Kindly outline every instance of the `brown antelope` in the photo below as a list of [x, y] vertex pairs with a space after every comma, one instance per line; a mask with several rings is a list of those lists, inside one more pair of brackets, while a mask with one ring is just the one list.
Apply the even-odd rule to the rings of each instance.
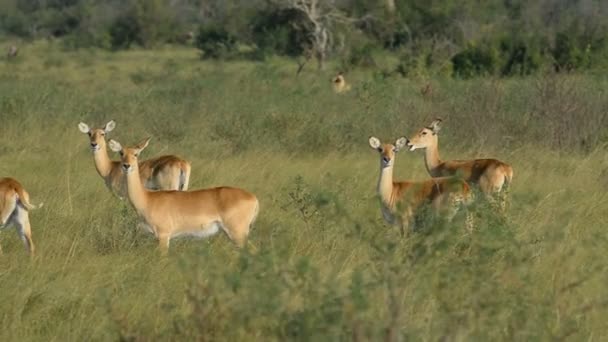
[[501, 193], [502, 197], [499, 206], [503, 212], [506, 208], [506, 193], [513, 177], [513, 170], [511, 166], [501, 161], [494, 159], [483, 159], [442, 161], [439, 156], [438, 145], [438, 133], [441, 127], [441, 119], [435, 119], [429, 126], [421, 129], [409, 140], [408, 145], [410, 151], [417, 149], [425, 149], [425, 160], [426, 168], [431, 177], [450, 176], [459, 175], [472, 184], [477, 185], [487, 198], [494, 203], [494, 195]]
[[[18, 233], [23, 241], [28, 252], [33, 255], [35, 251], [34, 243], [33, 243], [28, 211], [43, 205], [35, 206], [30, 203], [29, 194], [18, 181], [12, 178], [0, 178], [0, 228], [7, 227], [12, 224], [16, 225]], [[3, 252], [0, 246], [0, 254]]]
[[112, 150], [120, 153], [123, 172], [126, 178], [128, 198], [138, 214], [143, 220], [148, 230], [158, 238], [161, 251], [164, 255], [168, 251], [170, 239], [177, 236], [184, 235], [199, 237], [204, 237], [212, 235], [222, 229], [237, 246], [241, 247], [245, 245], [250, 229], [258, 214], [259, 204], [256, 196], [242, 189], [229, 187], [220, 187], [190, 191], [149, 191], [143, 187], [140, 180], [138, 158], [142, 150], [148, 145], [150, 137], [134, 147], [123, 147], [116, 141], [110, 140], [109, 145]]
[[[141, 180], [145, 187], [154, 190], [187, 190], [188, 188], [191, 167], [190, 162], [173, 155], [165, 155], [158, 157], [146, 160], [139, 163], [139, 167]], [[111, 160], [107, 152], [105, 135], [115, 128], [116, 123], [112, 120], [107, 123], [103, 128], [91, 129], [84, 123], [79, 123], [79, 130], [89, 136], [91, 150], [93, 151], [95, 166], [98, 173], [103, 179], [108, 189], [118, 196], [122, 198], [126, 197], [126, 184], [120, 169], [120, 162]]]
[[[402, 235], [405, 235], [419, 209], [425, 205], [430, 204], [436, 213], [447, 214], [448, 221], [453, 218], [460, 206], [467, 205], [472, 201], [472, 194], [468, 185], [465, 181], [456, 177], [448, 177], [434, 178], [423, 181], [405, 181], [397, 182], [393, 180], [393, 167], [396, 153], [406, 146], [408, 140], [404, 137], [400, 137], [394, 144], [383, 144], [377, 137], [369, 137], [369, 145], [380, 153], [380, 174], [377, 189], [381, 204], [381, 211], [386, 222], [399, 227]], [[467, 212], [467, 229], [472, 230], [472, 216]]]
[[344, 77], [342, 72], [340, 72], [332, 79], [332, 83], [333, 87], [335, 93], [341, 93], [349, 91], [351, 88], [350, 84], [347, 83]]
[[9, 59], [17, 57], [18, 53], [18, 49], [17, 46], [13, 45], [10, 45], [7, 51], [7, 58]]

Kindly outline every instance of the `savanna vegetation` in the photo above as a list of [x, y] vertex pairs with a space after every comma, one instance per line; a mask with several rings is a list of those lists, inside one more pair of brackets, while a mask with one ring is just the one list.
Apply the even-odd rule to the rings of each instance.
[[[607, 266], [603, 256], [608, 240], [608, 80], [603, 73], [606, 69], [606, 4], [596, 0], [564, 1], [278, 1], [28, 1], [0, 0], [0, 51], [10, 52], [0, 57], [0, 175], [18, 178], [41, 208], [30, 212], [37, 255], [30, 260], [14, 230], [0, 230], [0, 341], [97, 340], [300, 341], [371, 340], [605, 340], [608, 336]], [[173, 153], [192, 161], [191, 189], [227, 185], [242, 187], [256, 194], [262, 206], [247, 248], [239, 250], [222, 233], [205, 240], [173, 240], [168, 257], [160, 258], [155, 238], [139, 228], [132, 206], [110, 194], [95, 170], [87, 136], [77, 129], [80, 121], [99, 128], [113, 118], [118, 126], [107, 136], [129, 146], [151, 135], [152, 139], [141, 158]], [[413, 133], [437, 117], [444, 119], [439, 141], [443, 159], [494, 157], [511, 164], [515, 172], [506, 215], [500, 215], [483, 200], [474, 202], [475, 232], [467, 232], [463, 213], [450, 222], [422, 216], [418, 231], [404, 238], [382, 219], [376, 191], [379, 172], [379, 154], [368, 146], [370, 134], [388, 142]], [[395, 178], [427, 180], [422, 151], [401, 151], [396, 156]], [[330, 80], [343, 70], [349, 89], [335, 94]], [[319, 5], [316, 18], [296, 4]]]
[[[325, 73], [305, 72], [295, 79], [290, 59], [274, 58], [266, 62], [201, 62], [195, 49], [164, 48], [151, 51], [104, 52], [92, 49], [66, 53], [47, 41], [25, 46], [21, 55], [0, 65], [0, 174], [17, 177], [31, 194], [33, 203], [46, 202], [44, 207], [30, 213], [38, 256], [29, 260], [17, 235], [9, 229], [0, 234], [4, 252], [0, 264], [0, 340], [48, 340], [381, 340], [417, 339], [484, 340], [604, 339], [608, 334], [606, 298], [607, 264], [602, 256], [606, 245], [607, 180], [606, 78], [552, 73], [521, 79], [408, 79], [358, 71], [349, 74], [352, 91], [335, 95]], [[260, 199], [261, 213], [250, 236], [254, 249], [238, 250], [225, 236], [172, 242], [169, 258], [160, 258], [154, 237], [136, 228], [136, 215], [128, 204], [110, 195], [95, 171], [87, 137], [77, 129], [79, 120], [99, 127], [114, 118], [118, 127], [108, 136], [129, 144], [148, 136], [154, 137], [143, 157], [175, 152], [193, 161], [191, 188], [234, 185], [253, 191]], [[412, 133], [437, 115], [445, 119], [439, 145], [444, 158], [491, 156], [511, 163], [516, 170], [506, 217], [497, 216], [480, 200], [474, 207], [477, 231], [467, 235], [462, 214], [450, 224], [433, 220], [405, 240], [383, 221], [375, 192], [379, 169], [378, 153], [370, 149], [366, 139], [372, 134], [387, 140]], [[396, 176], [401, 179], [427, 179], [422, 153], [403, 151], [396, 156]], [[430, 81], [434, 92], [423, 95], [419, 88]]]
[[[534, 74], [548, 68], [561, 72], [606, 70], [608, 57], [608, 3], [600, 0], [458, 0], [427, 1], [423, 0], [258, 0], [119, 0], [103, 1], [81, 0], [0, 0], [0, 35], [17, 42], [25, 42], [39, 39], [58, 40], [63, 48], [69, 50], [94, 47], [116, 51], [136, 47], [151, 49], [167, 43], [198, 47], [202, 58], [217, 59], [265, 60], [274, 56], [289, 56], [304, 64], [307, 60], [316, 60], [322, 69], [328, 60], [335, 60], [343, 71], [359, 68], [368, 68], [404, 76], [445, 75], [461, 78], [489, 75], [508, 77]], [[399, 61], [389, 67], [378, 60], [378, 55], [390, 54]]]

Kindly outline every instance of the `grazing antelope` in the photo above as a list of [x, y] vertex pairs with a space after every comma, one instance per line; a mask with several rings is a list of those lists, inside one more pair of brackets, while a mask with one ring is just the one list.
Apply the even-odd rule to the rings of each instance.
[[342, 72], [340, 72], [332, 79], [332, 83], [333, 87], [335, 93], [341, 93], [349, 91], [351, 88], [350, 84], [347, 83], [344, 77]]
[[492, 202], [495, 202], [493, 196], [500, 193], [502, 198], [499, 204], [500, 208], [503, 212], [506, 208], [506, 193], [513, 177], [513, 170], [511, 166], [501, 161], [494, 159], [483, 159], [442, 161], [439, 156], [438, 145], [438, 133], [441, 127], [441, 119], [435, 119], [428, 127], [424, 127], [409, 140], [408, 145], [410, 151], [417, 149], [425, 149], [425, 160], [426, 168], [431, 177], [450, 176], [459, 175], [465, 179], [469, 183], [477, 185], [487, 198]]
[[[32, 205], [29, 200], [29, 194], [18, 181], [12, 178], [0, 178], [0, 228], [8, 227], [12, 224], [16, 225], [18, 233], [25, 245], [27, 251], [33, 256], [35, 248], [33, 243], [28, 211], [43, 205], [36, 206]], [[3, 252], [0, 246], [0, 254]]]
[[[187, 190], [188, 188], [191, 166], [189, 162], [174, 155], [166, 155], [142, 161], [139, 165], [141, 180], [145, 187], [154, 190]], [[90, 140], [90, 147], [93, 152], [95, 165], [97, 172], [103, 178], [108, 189], [118, 196], [122, 198], [126, 197], [126, 184], [120, 169], [120, 162], [111, 160], [107, 152], [105, 136], [108, 132], [112, 131], [116, 125], [112, 119], [103, 128], [97, 129], [91, 129], [84, 123], [79, 123], [79, 127], [80, 131], [88, 135]]]
[[241, 247], [245, 245], [251, 226], [256, 218], [259, 210], [259, 204], [256, 196], [242, 189], [229, 187], [220, 187], [190, 191], [149, 191], [141, 185], [139, 172], [138, 157], [142, 150], [148, 145], [150, 137], [134, 147], [123, 147], [116, 141], [110, 140], [109, 145], [112, 150], [120, 153], [123, 172], [126, 178], [128, 198], [138, 214], [143, 220], [149, 231], [155, 234], [159, 241], [159, 246], [163, 254], [167, 253], [171, 238], [182, 235], [188, 235], [198, 237], [204, 237], [212, 235], [222, 229], [237, 246]]
[[[408, 140], [404, 137], [400, 137], [394, 144], [382, 144], [377, 137], [369, 137], [369, 145], [380, 153], [380, 174], [377, 189], [381, 204], [381, 211], [386, 222], [399, 227], [402, 235], [406, 233], [418, 210], [427, 204], [431, 204], [434, 210], [438, 213], [442, 212], [447, 214], [447, 218], [451, 220], [456, 213], [460, 206], [469, 204], [472, 199], [472, 194], [468, 185], [465, 181], [456, 177], [448, 177], [434, 178], [423, 181], [405, 181], [397, 182], [393, 180], [393, 167], [396, 153], [406, 146]], [[467, 212], [467, 229], [472, 230], [472, 216]]]
[[13, 45], [10, 45], [7, 51], [7, 58], [9, 59], [17, 57], [18, 53], [18, 49], [17, 46]]

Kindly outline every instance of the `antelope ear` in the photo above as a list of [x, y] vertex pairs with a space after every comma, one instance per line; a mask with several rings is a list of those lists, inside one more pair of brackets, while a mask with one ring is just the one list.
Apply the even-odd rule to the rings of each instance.
[[429, 126], [429, 127], [435, 134], [439, 132], [441, 128], [441, 124], [442, 120], [443, 119], [437, 118], [434, 120], [433, 120]]
[[108, 143], [109, 146], [112, 151], [116, 152], [120, 152], [122, 149], [122, 147], [120, 143], [112, 139], [110, 139]]
[[78, 125], [79, 129], [82, 133], [88, 134], [90, 131], [90, 129], [88, 125], [82, 122], [81, 121]]
[[148, 137], [134, 147], [138, 150], [138, 154], [139, 153], [143, 150], [148, 146], [149, 142], [151, 139], [151, 137]]
[[107, 123], [106, 124], [103, 129], [106, 133], [111, 131], [115, 128], [116, 124], [114, 120], [112, 120]]
[[381, 143], [379, 139], [375, 137], [371, 136], [369, 138], [369, 144], [371, 148], [375, 149], [379, 149], [381, 145]]
[[399, 151], [400, 150], [404, 147], [405, 147], [408, 142], [408, 140], [406, 137], [402, 137], [398, 139], [397, 139], [395, 143], [395, 152]]

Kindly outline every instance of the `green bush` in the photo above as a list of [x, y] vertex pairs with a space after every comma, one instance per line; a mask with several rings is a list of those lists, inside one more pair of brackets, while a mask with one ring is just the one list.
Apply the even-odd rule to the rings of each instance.
[[477, 45], [470, 45], [459, 53], [454, 56], [451, 60], [453, 65], [453, 75], [460, 78], [469, 78], [477, 76], [493, 75], [496, 71], [499, 64], [499, 56], [497, 52], [493, 47], [485, 45], [475, 46]]
[[589, 66], [589, 53], [590, 51], [587, 44], [585, 44], [586, 39], [583, 37], [577, 37], [576, 33], [560, 32], [556, 34], [555, 45], [551, 52], [554, 59], [554, 66], [557, 71], [568, 71], [574, 69], [587, 69]]
[[126, 15], [116, 19], [109, 31], [110, 39], [110, 44], [113, 49], [125, 49], [130, 47], [134, 43], [138, 41], [139, 28], [136, 22], [132, 20], [131, 16]]
[[204, 59], [216, 59], [232, 57], [237, 53], [237, 38], [223, 28], [211, 26], [201, 26], [195, 40], [195, 44], [198, 49], [202, 51], [201, 57]]
[[263, 11], [253, 18], [252, 23], [252, 39], [258, 50], [262, 55], [275, 54], [279, 55], [296, 57], [302, 55], [304, 51], [312, 46], [312, 42], [308, 32], [312, 31], [311, 24], [300, 11], [289, 9], [272, 9], [267, 11]]
[[537, 71], [542, 66], [542, 52], [539, 46], [532, 41], [527, 41], [519, 37], [506, 37], [501, 40], [500, 47], [501, 60], [504, 61], [501, 66], [501, 76], [529, 75]]
[[377, 66], [376, 62], [373, 55], [374, 48], [373, 44], [366, 44], [359, 47], [354, 47], [348, 52], [347, 56], [343, 59], [342, 64], [342, 70], [349, 70], [355, 68], [372, 68]]

